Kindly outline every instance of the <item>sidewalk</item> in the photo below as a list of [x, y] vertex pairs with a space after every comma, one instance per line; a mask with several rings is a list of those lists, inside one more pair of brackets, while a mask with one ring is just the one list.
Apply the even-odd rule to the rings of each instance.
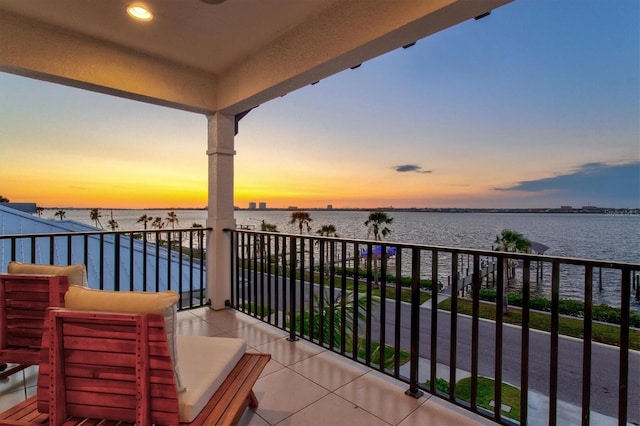
[[[537, 392], [529, 390], [528, 395], [528, 425], [533, 426], [545, 426], [549, 424], [548, 419], [548, 412], [549, 404], [548, 397]], [[562, 401], [558, 401], [557, 416], [557, 424], [564, 425], [581, 425], [581, 407]], [[591, 411], [591, 424], [602, 426], [614, 426], [618, 424], [617, 419]], [[419, 358], [418, 379], [420, 383], [424, 383], [429, 379], [430, 371], [430, 360], [425, 358]], [[436, 365], [436, 376], [449, 381], [449, 366], [439, 363]], [[470, 372], [456, 368], [456, 379], [458, 380], [472, 376]], [[407, 363], [400, 367], [400, 374], [409, 377], [409, 364]]]

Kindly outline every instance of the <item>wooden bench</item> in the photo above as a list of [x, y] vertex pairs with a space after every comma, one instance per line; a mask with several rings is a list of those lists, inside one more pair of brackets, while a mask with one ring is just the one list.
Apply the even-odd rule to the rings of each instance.
[[[67, 276], [7, 274], [0, 274], [0, 362], [4, 368], [0, 368], [0, 379], [4, 379], [13, 374], [31, 365], [39, 364], [40, 358], [40, 349], [45, 312], [48, 307], [64, 307], [64, 295], [68, 288]], [[19, 364], [5, 371], [7, 363], [14, 363]]]
[[[119, 421], [123, 424], [178, 424], [179, 399], [161, 314], [127, 314], [50, 309], [43, 336], [42, 351], [37, 395], [0, 414], [0, 425], [51, 424], [77, 425], [85, 421], [95, 425], [99, 420]], [[229, 425], [237, 423], [248, 406], [257, 407], [258, 402], [252, 388], [271, 356], [267, 354], [249, 354], [245, 353], [191, 425]]]

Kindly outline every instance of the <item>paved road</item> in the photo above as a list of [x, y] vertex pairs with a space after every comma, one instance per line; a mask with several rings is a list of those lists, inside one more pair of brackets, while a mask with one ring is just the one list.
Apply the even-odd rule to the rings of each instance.
[[[592, 344], [591, 390], [591, 410], [617, 418], [618, 400], [618, 379], [619, 349], [608, 345]], [[580, 406], [582, 402], [582, 353], [583, 341], [560, 336], [558, 351], [558, 399]], [[550, 334], [532, 330], [529, 335], [529, 388], [544, 395], [549, 395]], [[504, 381], [519, 386], [520, 382], [521, 350], [521, 328], [507, 325], [503, 329], [503, 365], [502, 372]], [[495, 366], [495, 322], [481, 320], [479, 326], [479, 374], [493, 378]], [[629, 362], [629, 374], [628, 411], [629, 421], [637, 424], [640, 420], [640, 354], [631, 351]], [[471, 318], [459, 315], [457, 322], [457, 368], [471, 371]], [[438, 312], [438, 363], [449, 365], [451, 315], [447, 312]], [[420, 355], [430, 358], [431, 322], [431, 309], [421, 308], [420, 335]], [[409, 307], [402, 306], [400, 333], [403, 347], [408, 347], [409, 321]], [[395, 328], [393, 322], [387, 321], [386, 328], [388, 334]], [[395, 312], [395, 308], [387, 304], [387, 312]]]
[[[618, 377], [619, 351], [617, 347], [598, 344], [592, 344], [591, 385], [591, 410], [613, 417], [617, 417], [618, 403]], [[558, 399], [580, 406], [582, 402], [582, 340], [560, 336], [558, 352], [559, 365], [558, 372]], [[531, 330], [529, 340], [529, 389], [545, 395], [549, 394], [550, 340], [549, 333]], [[503, 381], [519, 386], [520, 382], [521, 348], [521, 327], [505, 325], [503, 329], [502, 367]], [[401, 347], [407, 350], [410, 346], [410, 305], [405, 303], [400, 304], [400, 321], [396, 326], [395, 317], [396, 301], [386, 301], [385, 342], [393, 342], [396, 331], [400, 334]], [[494, 378], [495, 358], [495, 322], [481, 320], [479, 326], [479, 374]], [[629, 361], [628, 420], [636, 424], [640, 424], [640, 353], [631, 350]], [[459, 315], [457, 319], [457, 368], [471, 372], [471, 317]], [[449, 366], [451, 314], [441, 310], [438, 314], [437, 349], [437, 362]], [[420, 308], [419, 354], [423, 358], [431, 358], [431, 311], [428, 305]], [[371, 321], [372, 339], [377, 341], [380, 331], [381, 304], [377, 304], [372, 310]], [[278, 282], [279, 311], [287, 310], [289, 303], [289, 290], [283, 300], [282, 281]], [[309, 309], [309, 285], [305, 283], [304, 306]], [[296, 310], [300, 304], [300, 284], [297, 283]], [[360, 336], [364, 336], [366, 322], [361, 320]], [[273, 306], [276, 286], [272, 283], [271, 289]], [[314, 294], [318, 294], [318, 287], [314, 286]], [[429, 374], [421, 371], [420, 376]], [[268, 294], [265, 287], [265, 301]]]

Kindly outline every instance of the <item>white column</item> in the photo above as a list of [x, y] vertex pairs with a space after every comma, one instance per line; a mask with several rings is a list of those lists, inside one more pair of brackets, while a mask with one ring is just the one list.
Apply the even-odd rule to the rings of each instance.
[[236, 225], [234, 217], [234, 157], [235, 153], [234, 146], [235, 117], [218, 113], [208, 117], [208, 213], [207, 224], [212, 230], [208, 238], [207, 251], [207, 294], [213, 309], [221, 309], [225, 307], [225, 301], [230, 300], [231, 295], [230, 248], [230, 236], [223, 229], [234, 229]]

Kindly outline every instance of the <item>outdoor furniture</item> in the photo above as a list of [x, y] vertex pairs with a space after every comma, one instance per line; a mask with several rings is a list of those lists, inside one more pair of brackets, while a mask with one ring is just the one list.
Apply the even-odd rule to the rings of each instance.
[[[0, 414], [0, 424], [79, 424], [90, 416], [92, 425], [98, 420], [122, 421], [126, 424], [179, 424], [183, 415], [194, 416], [189, 425], [236, 424], [248, 406], [256, 407], [258, 402], [252, 388], [271, 356], [267, 354], [244, 354], [244, 342], [239, 339], [192, 336], [177, 336], [180, 370], [186, 391], [178, 391], [163, 315], [159, 313], [122, 313], [87, 311], [52, 308], [49, 312], [43, 335], [42, 352], [37, 395]], [[203, 389], [210, 393], [199, 413], [192, 413], [184, 399], [189, 397], [189, 390], [197, 392]], [[212, 369], [225, 370], [214, 365], [229, 357], [229, 352], [236, 353], [239, 347], [242, 351], [238, 361], [232, 361], [229, 372], [213, 379], [208, 372]], [[219, 379], [221, 384], [214, 389], [207, 385]], [[225, 349], [225, 339], [234, 347], [230, 350]], [[202, 361], [194, 366], [194, 359]]]
[[[11, 274], [0, 274], [0, 379], [4, 379], [15, 373], [24, 369], [31, 365], [39, 364], [40, 358], [40, 349], [44, 318], [48, 307], [59, 307], [64, 306], [64, 295], [68, 288], [67, 276]], [[16, 363], [17, 365], [5, 371], [8, 363]]]

